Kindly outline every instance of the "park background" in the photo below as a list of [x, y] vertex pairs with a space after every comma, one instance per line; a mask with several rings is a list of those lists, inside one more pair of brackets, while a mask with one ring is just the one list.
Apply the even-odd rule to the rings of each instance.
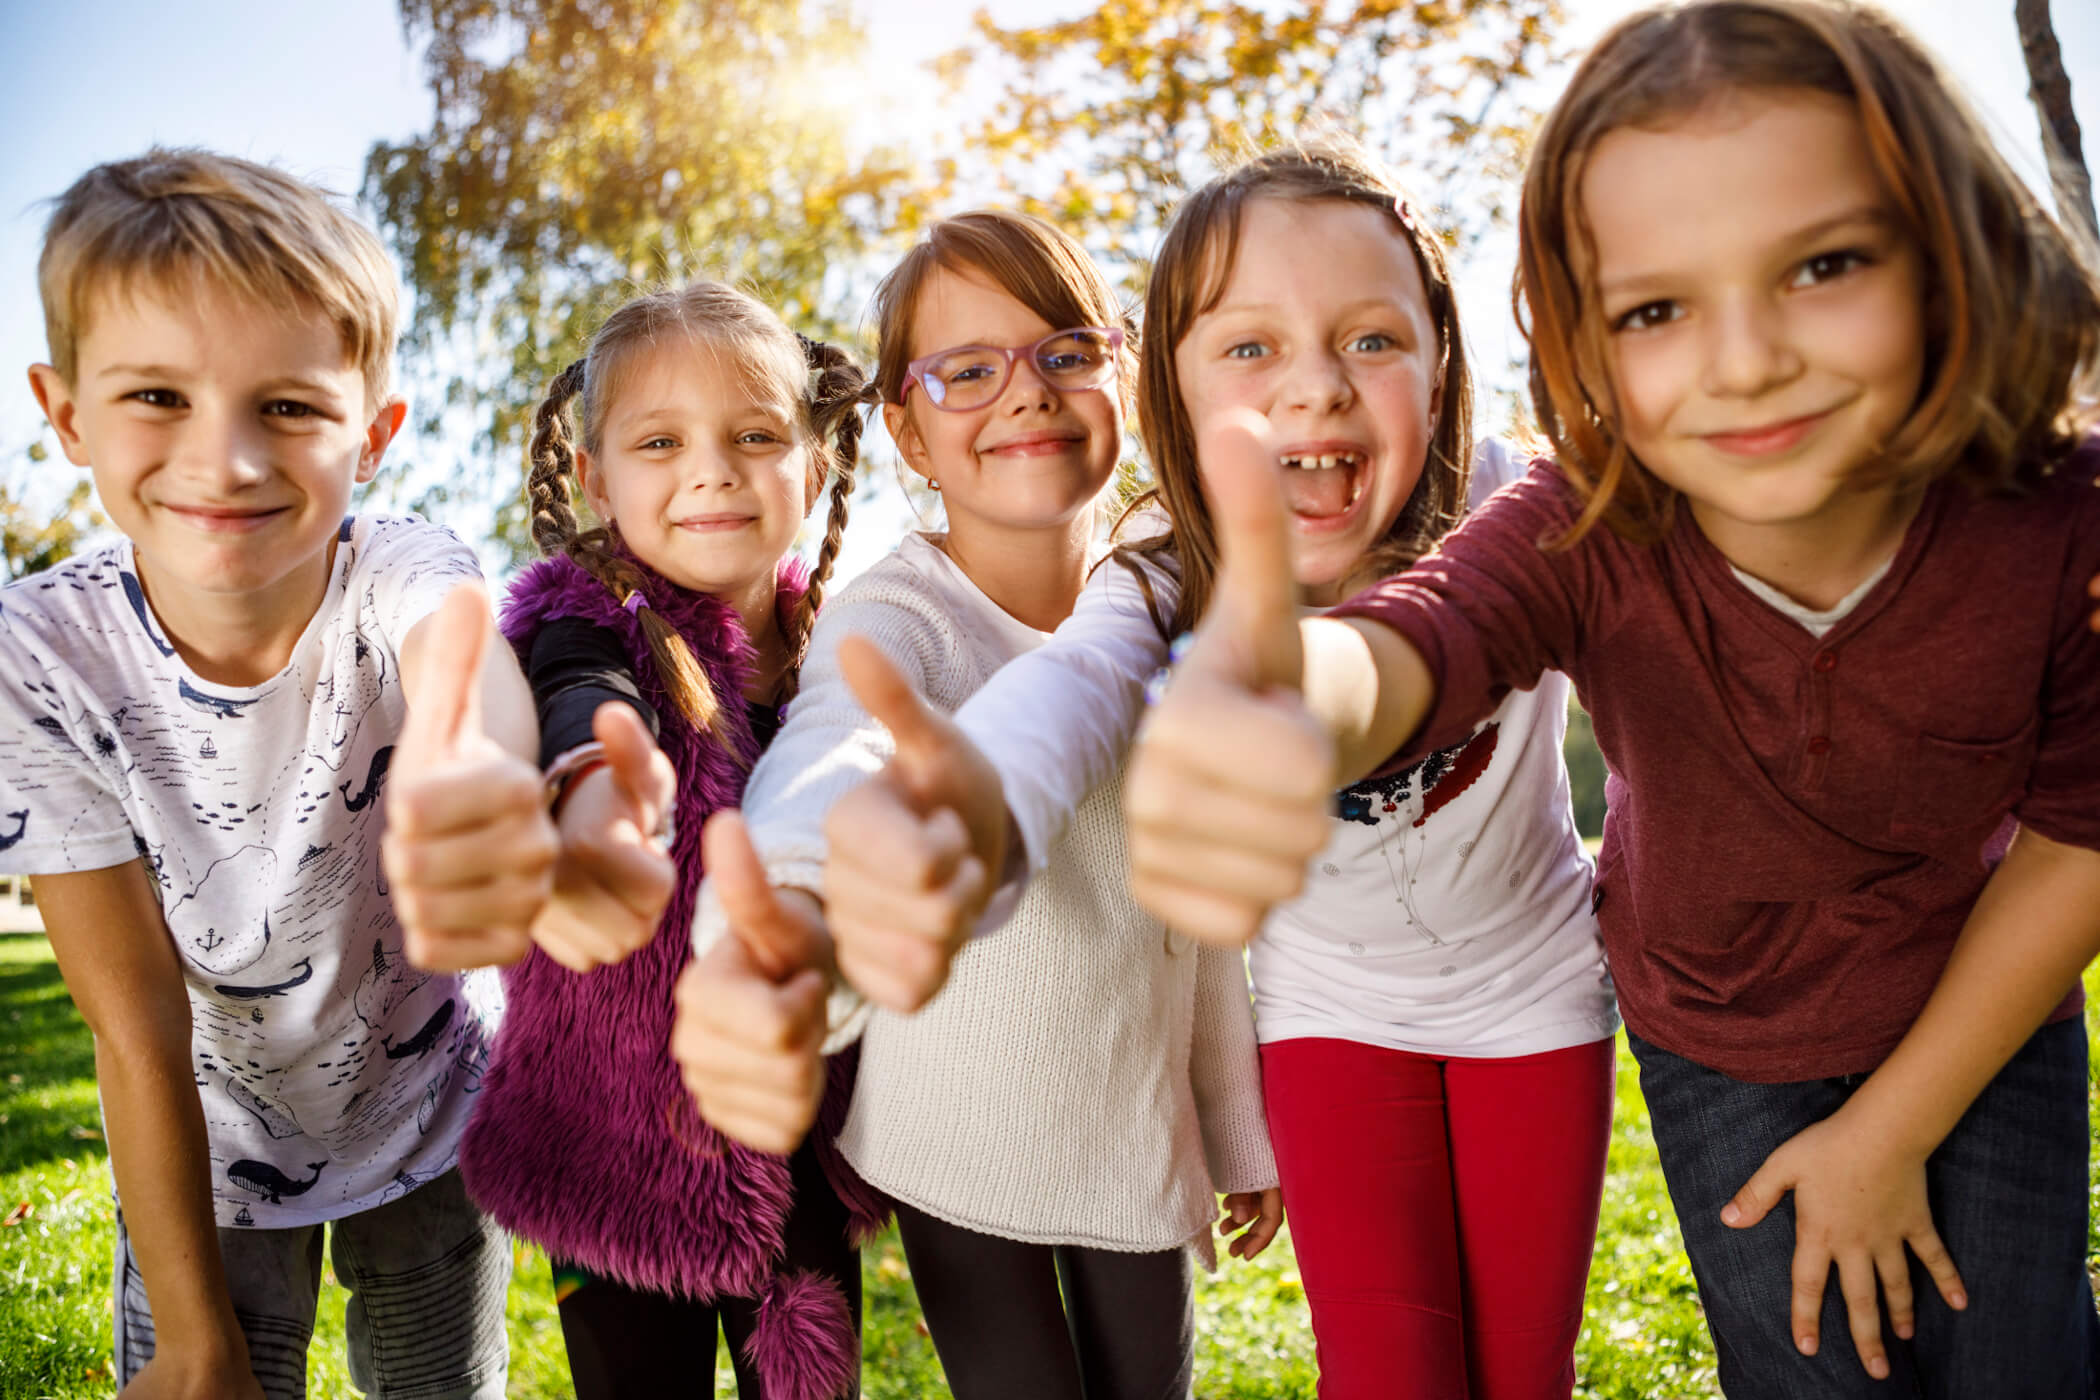
[[[1021, 203], [1085, 239], [1136, 303], [1164, 214], [1230, 150], [1325, 126], [1353, 132], [1394, 162], [1452, 235], [1485, 432], [1522, 426], [1522, 345], [1509, 311], [1515, 178], [1530, 131], [1578, 56], [1631, 0], [1109, 0], [992, 0], [983, 7], [907, 0], [197, 0], [176, 7], [112, 0], [67, 6], [0, 0], [17, 65], [0, 98], [11, 151], [0, 167], [0, 368], [0, 524], [0, 566], [14, 576], [92, 542], [102, 527], [84, 478], [60, 457], [18, 369], [46, 357], [34, 272], [46, 204], [89, 165], [161, 145], [202, 145], [278, 164], [355, 200], [392, 246], [410, 293], [398, 382], [412, 413], [365, 508], [418, 510], [458, 530], [499, 578], [523, 557], [521, 422], [599, 317], [640, 282], [725, 275], [777, 304], [798, 327], [868, 348], [867, 292], [924, 221], [980, 203]], [[92, 1047], [40, 938], [26, 930], [0, 939], [0, 1398], [107, 1394], [111, 1209], [93, 1087]], [[1580, 1396], [1714, 1396], [1712, 1361], [1627, 1057], [1623, 1055], [1610, 1177], [1580, 1356]], [[1312, 1396], [1311, 1340], [1286, 1238], [1253, 1266], [1231, 1266], [1199, 1291], [1199, 1396]], [[2017, 172], [2052, 198], [2012, 0], [1889, 0], [1967, 92]], [[867, 1251], [869, 1397], [945, 1395], [893, 1235]], [[938, 502], [907, 490], [876, 420], [839, 576], [851, 577], [917, 522], [938, 523]], [[567, 1393], [544, 1261], [522, 1248], [513, 1294], [514, 1395]], [[2053, 21], [2078, 115], [2100, 132], [2100, 6], [2057, 3]], [[1592, 835], [1602, 814], [1602, 763], [1577, 712], [1568, 749], [1578, 815]], [[312, 1388], [317, 1397], [353, 1394], [341, 1369], [339, 1291], [324, 1303]], [[22, 896], [0, 888], [0, 931]]]

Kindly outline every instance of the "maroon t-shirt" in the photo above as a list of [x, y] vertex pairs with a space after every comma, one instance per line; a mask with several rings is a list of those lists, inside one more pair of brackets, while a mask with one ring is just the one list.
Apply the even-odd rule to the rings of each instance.
[[[1871, 1071], [1917, 1018], [2016, 820], [2057, 841], [2100, 850], [2100, 637], [2088, 630], [2086, 582], [2100, 570], [2100, 438], [2093, 439], [2028, 496], [1983, 496], [1944, 480], [1930, 489], [1885, 577], [1821, 640], [1753, 595], [1686, 514], [1658, 545], [1632, 545], [1600, 527], [1564, 553], [1540, 549], [1576, 515], [1577, 499], [1546, 460], [1470, 516], [1436, 553], [1335, 609], [1391, 625], [1420, 650], [1440, 684], [1435, 708], [1397, 763], [1466, 735], [1504, 694], [1558, 668], [1575, 681], [1611, 770], [1599, 878], [1599, 920], [1626, 1023], [1646, 1040], [1743, 1081], [1775, 1082]], [[2056, 1017], [2082, 1005], [2075, 985]]]

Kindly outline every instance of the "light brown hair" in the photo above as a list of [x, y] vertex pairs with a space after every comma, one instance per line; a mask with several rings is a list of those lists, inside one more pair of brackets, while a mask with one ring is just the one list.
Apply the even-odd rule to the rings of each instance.
[[377, 236], [318, 189], [272, 167], [202, 150], [153, 148], [141, 157], [95, 166], [58, 198], [46, 228], [38, 275], [52, 365], [69, 385], [74, 381], [79, 345], [99, 297], [137, 295], [142, 287], [177, 295], [203, 282], [262, 308], [302, 307], [327, 318], [340, 331], [347, 359], [360, 367], [370, 410], [385, 400], [398, 322], [398, 282]]
[[1388, 534], [1366, 551], [1363, 563], [1378, 576], [1398, 571], [1429, 551], [1464, 513], [1471, 471], [1472, 391], [1456, 301], [1442, 242], [1410, 205], [1396, 179], [1358, 146], [1335, 137], [1256, 155], [1203, 186], [1179, 205], [1162, 241], [1147, 293], [1139, 381], [1141, 431], [1156, 484], [1132, 503], [1124, 518], [1157, 503], [1172, 521], [1170, 534], [1126, 546], [1138, 556], [1169, 556], [1179, 565], [1180, 599], [1165, 629], [1171, 636], [1200, 622], [1213, 589], [1219, 560], [1216, 534], [1202, 490], [1194, 428], [1176, 376], [1175, 351], [1198, 319], [1217, 306], [1233, 274], [1244, 208], [1255, 198], [1356, 203], [1383, 212], [1414, 256], [1437, 337], [1442, 366], [1432, 408], [1437, 416], [1422, 476]]
[[[1009, 294], [1055, 330], [1092, 326], [1134, 330], [1114, 291], [1085, 249], [1062, 230], [1035, 216], [1003, 210], [977, 210], [938, 221], [879, 283], [872, 302], [878, 337], [876, 385], [883, 403], [902, 403], [906, 368], [915, 355], [946, 347], [917, 346], [913, 341], [918, 302], [935, 270], [975, 271]], [[1127, 338], [1118, 366], [1118, 392], [1129, 405], [1137, 360]]]
[[1600, 521], [1629, 539], [1654, 539], [1670, 526], [1676, 495], [1634, 459], [1617, 430], [1604, 318], [1589, 270], [1595, 259], [1578, 201], [1585, 159], [1606, 134], [1623, 126], [1661, 128], [1733, 91], [1805, 90], [1841, 98], [1857, 110], [1877, 172], [1925, 266], [1926, 378], [1914, 409], [1881, 452], [1854, 473], [1858, 482], [1918, 484], [1949, 473], [1982, 488], [2011, 489], [2033, 482], [2074, 445], [2080, 427], [2075, 401], [2092, 393], [2100, 331], [2100, 291], [2062, 231], [1997, 154], [1987, 135], [1920, 45], [1885, 14], [1846, 0], [1708, 0], [1642, 12], [1613, 27], [1594, 47], [1547, 118], [1527, 163], [1522, 196], [1517, 311], [1531, 346], [1530, 388], [1537, 417], [1585, 508], [1560, 544], [1572, 543]]
[[[726, 352], [755, 393], [791, 407], [811, 453], [814, 483], [830, 483], [826, 532], [805, 591], [786, 624], [789, 667], [783, 678], [783, 699], [792, 696], [810, 632], [847, 525], [863, 421], [858, 408], [870, 398], [865, 375], [842, 349], [797, 335], [759, 301], [722, 283], [702, 282], [640, 295], [614, 312], [593, 336], [585, 355], [558, 375], [536, 413], [527, 486], [533, 540], [543, 554], [567, 553], [625, 604], [644, 587], [642, 567], [620, 548], [615, 524], [582, 529], [572, 502], [577, 488], [575, 446], [597, 454], [603, 422], [636, 355], [665, 341], [682, 340]], [[665, 688], [686, 720], [721, 737], [721, 701], [683, 637], [651, 608], [642, 607], [637, 614]], [[575, 431], [568, 419], [573, 399]]]

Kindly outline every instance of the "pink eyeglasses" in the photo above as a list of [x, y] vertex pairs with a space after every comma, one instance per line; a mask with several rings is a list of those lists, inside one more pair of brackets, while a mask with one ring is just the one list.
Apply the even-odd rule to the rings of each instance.
[[1013, 347], [965, 346], [943, 350], [908, 362], [900, 403], [915, 382], [923, 386], [930, 402], [938, 409], [957, 412], [981, 408], [995, 401], [1010, 382], [1016, 360], [1028, 356], [1047, 385], [1062, 391], [1096, 390], [1116, 379], [1118, 354], [1126, 335], [1118, 328], [1082, 327], [1057, 331], [1030, 345]]

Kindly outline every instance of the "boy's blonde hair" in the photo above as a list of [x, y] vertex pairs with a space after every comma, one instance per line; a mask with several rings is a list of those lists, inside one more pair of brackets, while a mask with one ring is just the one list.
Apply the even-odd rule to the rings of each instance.
[[1586, 505], [1562, 543], [1571, 543], [1601, 521], [1628, 539], [1653, 539], [1669, 528], [1676, 495], [1633, 458], [1618, 430], [1601, 304], [1584, 268], [1593, 255], [1578, 205], [1584, 164], [1602, 138], [1622, 126], [1657, 128], [1730, 94], [1805, 91], [1839, 98], [1856, 109], [1876, 168], [1926, 266], [1926, 375], [1918, 403], [1875, 460], [1862, 465], [1854, 479], [1919, 484], [1947, 474], [1985, 489], [2030, 486], [2073, 446], [2091, 417], [2080, 401], [2093, 392], [2100, 367], [2100, 283], [2082, 264], [2067, 237], [2005, 162], [1923, 48], [1887, 15], [1854, 0], [1695, 0], [1652, 8], [1624, 20], [1598, 41], [1543, 124], [1527, 164], [1520, 218], [1519, 303], [1530, 345], [1532, 402], [1562, 469]]
[[262, 307], [302, 306], [328, 318], [340, 330], [346, 354], [362, 371], [370, 407], [385, 399], [399, 316], [397, 280], [378, 237], [317, 188], [269, 166], [201, 150], [155, 148], [140, 157], [96, 166], [55, 201], [38, 268], [51, 362], [68, 385], [74, 382], [79, 345], [99, 297], [136, 295], [141, 288], [186, 289], [203, 281]]

